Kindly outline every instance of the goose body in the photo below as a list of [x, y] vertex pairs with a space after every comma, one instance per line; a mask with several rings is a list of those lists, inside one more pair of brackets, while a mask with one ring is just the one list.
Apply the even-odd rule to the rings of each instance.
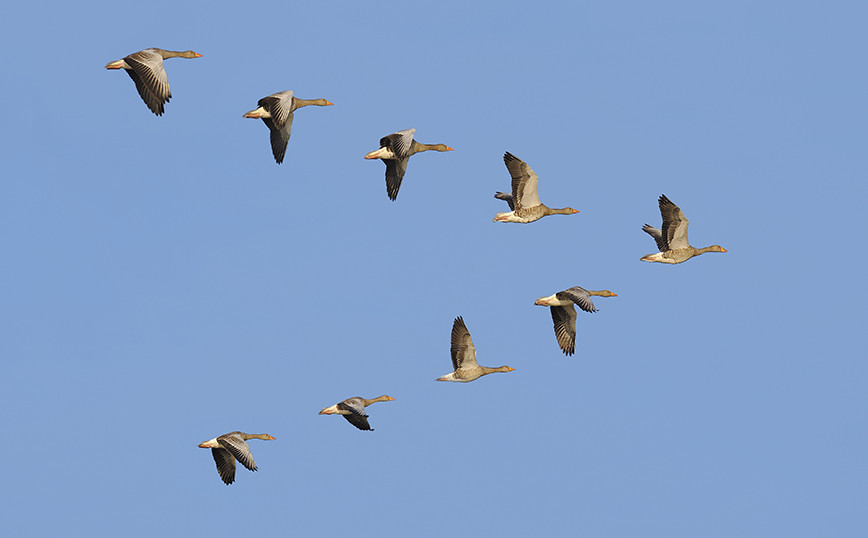
[[270, 139], [274, 160], [279, 164], [283, 162], [291, 132], [291, 128], [295, 110], [302, 107], [311, 105], [324, 106], [330, 106], [334, 104], [325, 99], [306, 100], [294, 97], [291, 89], [273, 94], [258, 100], [258, 108], [247, 112], [242, 116], [247, 118], [262, 119], [270, 131]]
[[454, 319], [451, 337], [451, 345], [450, 349], [453, 367], [454, 371], [438, 378], [437, 381], [445, 381], [466, 383], [488, 374], [498, 372], [509, 372], [515, 370], [508, 366], [493, 368], [477, 365], [476, 351], [469, 332], [461, 316]]
[[657, 199], [662, 218], [662, 230], [646, 224], [641, 229], [653, 237], [658, 247], [659, 252], [642, 256], [642, 261], [676, 264], [681, 263], [706, 252], [728, 252], [718, 244], [698, 249], [690, 245], [688, 241], [688, 221], [679, 207], [669, 200], [664, 194]]
[[414, 140], [415, 129], [406, 129], [383, 137], [380, 141], [380, 149], [365, 154], [365, 159], [382, 159], [386, 166], [386, 175], [385, 173], [387, 195], [392, 201], [396, 200], [407, 166], [410, 157], [417, 153], [431, 150], [443, 152], [450, 151], [454, 149], [443, 144], [422, 144]]
[[608, 290], [594, 291], [575, 286], [566, 290], [561, 291], [547, 297], [542, 297], [536, 300], [535, 305], [549, 306], [553, 320], [554, 330], [559, 346], [565, 355], [571, 356], [575, 352], [576, 332], [576, 321], [577, 315], [574, 305], [578, 305], [583, 311], [592, 313], [597, 311], [590, 296], [613, 297], [618, 295]]
[[347, 399], [337, 404], [322, 409], [318, 414], [337, 414], [341, 415], [351, 424], [360, 430], [369, 431], [373, 431], [368, 421], [368, 415], [365, 413], [366, 407], [374, 403], [386, 401], [392, 401], [395, 399], [386, 395], [381, 396], [370, 400], [360, 397], [355, 397]]
[[580, 212], [570, 207], [558, 209], [550, 208], [540, 202], [538, 194], [538, 175], [523, 161], [507, 151], [503, 158], [512, 179], [512, 194], [497, 192], [495, 198], [502, 199], [508, 203], [512, 211], [497, 213], [493, 221], [498, 222], [531, 223], [547, 215], [562, 214], [574, 214]]
[[113, 61], [105, 65], [106, 69], [124, 69], [134, 82], [139, 95], [151, 111], [159, 117], [164, 113], [164, 104], [168, 102], [172, 96], [166, 73], [163, 66], [163, 60], [171, 57], [197, 58], [203, 56], [193, 51], [173, 51], [156, 48], [149, 48], [129, 55], [120, 60]]
[[266, 434], [249, 434], [238, 431], [234, 431], [204, 442], [198, 445], [201, 448], [211, 448], [219, 476], [226, 485], [232, 484], [235, 478], [236, 460], [249, 470], [254, 472], [258, 469], [251, 453], [247, 440], [252, 439], [275, 440], [273, 436]]

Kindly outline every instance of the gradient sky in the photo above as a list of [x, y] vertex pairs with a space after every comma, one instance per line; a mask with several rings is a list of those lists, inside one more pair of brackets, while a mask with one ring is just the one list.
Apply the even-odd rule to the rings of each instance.
[[[0, 21], [3, 46], [0, 223], [2, 241], [0, 402], [6, 434], [0, 508], [7, 536], [227, 536], [258, 533], [279, 536], [581, 536], [642, 537], [863, 536], [867, 533], [868, 376], [865, 348], [866, 112], [866, 5], [855, 2], [504, 2], [486, 6], [460, 2], [156, 3], [10, 4]], [[103, 69], [106, 63], [150, 46], [201, 52], [199, 60], [171, 59], [165, 64], [174, 97], [161, 118], [148, 111], [126, 74]], [[582, 211], [525, 225], [491, 222], [506, 206], [491, 195], [510, 186], [502, 152], [517, 154], [539, 174], [542, 201]], [[729, 250], [673, 266], [638, 261], [656, 247], [640, 226], [660, 224], [657, 198], [663, 192], [685, 211], [695, 247], [718, 243]], [[262, 96], [289, 89], [301, 98], [327, 98], [336, 106], [298, 110], [284, 164], [274, 164], [263, 122], [241, 118]], [[597, 314], [579, 313], [577, 354], [560, 354], [548, 312], [533, 300], [574, 285], [613, 290], [619, 297], [596, 299]], [[420, 142], [449, 144], [456, 151], [413, 156], [396, 203], [386, 199], [383, 163], [363, 160], [385, 134], [413, 127]], [[250, 441], [260, 472], [239, 469], [235, 485], [224, 486], [202, 441], [234, 430], [275, 435], [277, 441]], [[465, 385], [434, 382], [450, 370], [449, 333], [458, 314], [471, 330], [481, 364], [516, 368]], [[316, 412], [349, 396], [397, 398], [369, 408], [373, 433]]]

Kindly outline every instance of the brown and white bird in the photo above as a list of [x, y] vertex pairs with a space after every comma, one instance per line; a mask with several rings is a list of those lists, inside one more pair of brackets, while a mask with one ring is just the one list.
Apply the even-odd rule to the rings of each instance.
[[291, 128], [294, 116], [294, 111], [302, 107], [311, 105], [322, 106], [333, 106], [331, 102], [323, 98], [310, 100], [293, 97], [293, 91], [288, 90], [270, 95], [259, 100], [257, 109], [246, 112], [242, 117], [262, 119], [270, 131], [270, 139], [274, 160], [279, 164], [283, 162], [291, 132]]
[[658, 204], [662, 217], [662, 229], [655, 228], [647, 224], [643, 225], [643, 230], [654, 238], [660, 252], [642, 256], [641, 261], [656, 262], [671, 264], [681, 263], [706, 252], [728, 252], [718, 244], [698, 249], [691, 246], [688, 241], [688, 221], [679, 207], [669, 200], [665, 195], [661, 195], [658, 200]]
[[417, 153], [431, 150], [443, 152], [452, 151], [454, 149], [443, 144], [425, 144], [416, 142], [413, 137], [416, 129], [407, 129], [383, 137], [380, 141], [380, 149], [365, 154], [365, 159], [382, 159], [386, 166], [386, 171], [385, 175], [387, 194], [392, 201], [396, 200], [407, 166], [410, 157]]
[[512, 178], [512, 194], [497, 192], [495, 198], [502, 199], [508, 203], [512, 211], [497, 213], [493, 221], [500, 222], [531, 223], [547, 215], [562, 214], [574, 214], [580, 212], [570, 207], [559, 209], [550, 208], [540, 202], [537, 189], [539, 176], [523, 161], [507, 151], [502, 158]]
[[578, 305], [583, 311], [592, 313], [597, 311], [590, 296], [613, 297], [618, 295], [608, 290], [594, 291], [575, 286], [547, 297], [542, 297], [536, 300], [535, 305], [550, 306], [554, 327], [554, 331], [560, 347], [565, 355], [572, 355], [575, 349], [576, 335], [576, 321], [577, 315], [574, 305]]
[[210, 448], [217, 467], [217, 471], [224, 483], [228, 485], [234, 483], [236, 466], [236, 459], [251, 472], [258, 469], [255, 463], [249, 447], [246, 441], [252, 439], [275, 440], [273, 436], [266, 434], [249, 434], [238, 431], [234, 431], [204, 442], [198, 445], [201, 448]]
[[461, 316], [454, 319], [451, 335], [451, 345], [450, 350], [454, 371], [440, 377], [436, 381], [445, 381], [466, 383], [475, 380], [484, 375], [497, 372], [510, 372], [515, 370], [507, 365], [494, 368], [477, 365], [476, 351], [469, 332]]
[[172, 96], [163, 63], [164, 59], [176, 57], [191, 58], [197, 58], [203, 55], [190, 50], [181, 52], [154, 48], [148, 48], [107, 64], [105, 69], [124, 69], [134, 82], [137, 90], [142, 99], [151, 111], [159, 117], [164, 113], [164, 104], [168, 102]]
[[319, 413], [320, 415], [327, 414], [337, 414], [341, 415], [351, 424], [360, 430], [373, 431], [369, 424], [365, 408], [374, 403], [386, 401], [392, 401], [395, 399], [387, 395], [383, 395], [373, 399], [367, 399], [360, 397], [355, 397], [347, 399], [337, 404], [322, 409]]

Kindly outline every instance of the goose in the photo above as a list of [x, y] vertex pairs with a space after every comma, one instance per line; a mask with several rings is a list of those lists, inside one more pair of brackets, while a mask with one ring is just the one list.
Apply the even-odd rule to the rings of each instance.
[[176, 57], [191, 58], [197, 58], [203, 55], [190, 50], [181, 52], [154, 48], [148, 48], [107, 64], [105, 69], [124, 69], [134, 82], [138, 92], [144, 102], [155, 115], [160, 116], [164, 113], [164, 104], [168, 102], [172, 96], [163, 64], [164, 59]]
[[662, 217], [662, 230], [651, 226], [646, 223], [642, 229], [654, 238], [660, 252], [642, 256], [641, 261], [656, 262], [671, 264], [681, 263], [706, 252], [728, 252], [718, 244], [698, 249], [691, 246], [688, 241], [688, 221], [680, 208], [668, 199], [665, 195], [661, 194], [658, 200], [659, 207]]
[[323, 409], [318, 413], [322, 415], [338, 414], [343, 416], [347, 421], [360, 430], [369, 431], [373, 431], [368, 422], [368, 416], [365, 412], [365, 408], [374, 403], [386, 401], [392, 401], [395, 399], [387, 395], [383, 395], [373, 399], [367, 399], [360, 397], [353, 397], [345, 400], [339, 403]]
[[469, 332], [462, 317], [458, 316], [454, 321], [451, 336], [451, 346], [450, 350], [454, 371], [440, 377], [436, 381], [445, 381], [466, 383], [477, 379], [484, 375], [497, 372], [510, 372], [515, 370], [508, 366], [503, 366], [492, 368], [478, 365], [476, 357], [476, 351]]
[[233, 484], [235, 477], [236, 459], [250, 471], [256, 471], [257, 467], [246, 441], [252, 439], [275, 440], [273, 436], [266, 434], [249, 434], [238, 431], [234, 431], [204, 442], [197, 446], [201, 448], [211, 448], [219, 476], [226, 485]]
[[277, 165], [283, 162], [291, 131], [294, 110], [308, 105], [327, 106], [333, 106], [331, 102], [323, 98], [311, 100], [297, 98], [293, 96], [293, 91], [288, 90], [281, 92], [275, 93], [263, 98], [258, 101], [258, 108], [247, 112], [242, 116], [246, 118], [262, 119], [270, 131], [270, 138], [273, 155]]
[[618, 295], [608, 290], [594, 291], [575, 286], [546, 297], [542, 297], [536, 300], [535, 305], [546, 306], [550, 307], [552, 319], [554, 324], [554, 331], [560, 347], [564, 354], [568, 356], [573, 355], [575, 349], [576, 333], [576, 321], [577, 315], [574, 304], [579, 306], [583, 311], [592, 313], [597, 311], [590, 296], [613, 297]]
[[537, 189], [539, 176], [522, 160], [507, 151], [502, 158], [512, 178], [512, 195], [498, 192], [495, 197], [506, 201], [513, 210], [509, 212], [501, 212], [496, 214], [494, 221], [499, 222], [531, 223], [547, 215], [562, 214], [574, 214], [580, 212], [570, 207], [559, 209], [550, 208], [540, 202]]
[[414, 140], [413, 136], [416, 130], [411, 128], [388, 135], [380, 139], [380, 148], [365, 155], [364, 159], [382, 159], [386, 166], [385, 178], [387, 194], [390, 200], [395, 201], [407, 168], [409, 158], [416, 153], [432, 150], [442, 152], [455, 150], [443, 144], [435, 144], [431, 145], [420, 143]]

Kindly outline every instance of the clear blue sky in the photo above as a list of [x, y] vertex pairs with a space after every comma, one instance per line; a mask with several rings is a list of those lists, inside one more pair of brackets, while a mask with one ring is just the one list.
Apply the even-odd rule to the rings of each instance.
[[[593, 536], [634, 537], [865, 536], [868, 372], [865, 349], [866, 114], [865, 7], [855, 2], [501, 2], [495, 7], [447, 1], [435, 3], [147, 3], [7, 5], [0, 26], [4, 50], [1, 150], [0, 402], [6, 434], [0, 504], [8, 536], [167, 536], [265, 533], [276, 536]], [[106, 63], [152, 46], [201, 52], [203, 58], [165, 62], [174, 98], [159, 119], [146, 109], [126, 74], [103, 69]], [[490, 222], [506, 205], [491, 196], [510, 187], [502, 152], [516, 153], [539, 174], [542, 201], [582, 212], [522, 226]], [[657, 196], [666, 193], [689, 217], [691, 243], [728, 248], [673, 267], [638, 261], [656, 248], [640, 226], [659, 223]], [[619, 297], [597, 300], [598, 314], [580, 314], [576, 355], [567, 358], [558, 350], [548, 312], [533, 300], [574, 285], [613, 290]], [[327, 98], [336, 106], [298, 110], [284, 165], [274, 164], [263, 122], [241, 118], [264, 95], [289, 89], [301, 98]], [[455, 152], [415, 155], [395, 204], [386, 198], [383, 164], [362, 159], [385, 134], [412, 127], [420, 142], [448, 144]], [[276, 441], [250, 441], [260, 472], [239, 469], [236, 484], [224, 486], [202, 441], [233, 430], [274, 434]], [[449, 333], [456, 315], [464, 316], [483, 364], [516, 368], [463, 386], [433, 381], [450, 370]], [[395, 396], [370, 408], [372, 434], [316, 412], [346, 397]]]

